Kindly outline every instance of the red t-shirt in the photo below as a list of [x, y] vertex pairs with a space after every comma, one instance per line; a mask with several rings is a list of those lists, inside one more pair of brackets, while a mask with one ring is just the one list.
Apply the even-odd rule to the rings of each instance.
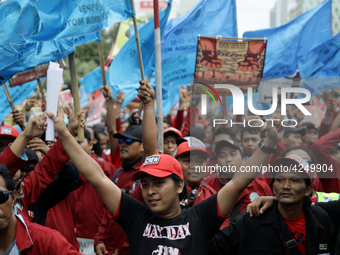
[[[302, 255], [305, 255], [306, 234], [306, 227], [305, 214], [303, 210], [300, 216], [298, 218], [294, 219], [288, 219], [284, 217], [286, 223], [289, 229], [293, 236], [293, 237], [297, 242], [298, 248]], [[287, 247], [286, 250], [288, 251]]]

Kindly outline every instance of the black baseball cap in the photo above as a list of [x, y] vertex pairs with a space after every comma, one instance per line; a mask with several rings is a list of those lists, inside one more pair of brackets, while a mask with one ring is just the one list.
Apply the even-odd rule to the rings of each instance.
[[39, 161], [37, 154], [33, 150], [29, 148], [25, 148], [24, 151], [28, 158], [24, 165], [20, 170], [23, 172], [29, 172], [35, 169], [28, 166], [32, 163], [37, 164]]
[[302, 127], [306, 127], [308, 131], [312, 129], [317, 130], [319, 129], [315, 127], [313, 123], [309, 122], [304, 122], [306, 123], [302, 123], [301, 126]]
[[290, 133], [297, 133], [301, 135], [301, 137], [305, 136], [307, 132], [306, 128], [302, 127], [297, 128], [295, 127], [286, 127], [284, 131], [284, 137], [288, 137]]
[[125, 131], [122, 133], [116, 133], [112, 136], [115, 138], [121, 139], [128, 138], [141, 142], [142, 142], [142, 126], [140, 125], [132, 125], [128, 127], [127, 127]]
[[222, 148], [226, 146], [230, 146], [235, 148], [240, 151], [242, 158], [244, 158], [244, 153], [242, 148], [237, 142], [230, 140], [222, 140], [218, 142], [215, 147], [215, 155], [217, 156]]

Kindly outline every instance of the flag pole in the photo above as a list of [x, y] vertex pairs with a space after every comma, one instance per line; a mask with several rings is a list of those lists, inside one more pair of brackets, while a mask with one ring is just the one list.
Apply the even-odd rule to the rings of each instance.
[[[74, 109], [75, 113], [78, 113], [80, 111], [81, 111], [79, 94], [78, 85], [78, 81], [76, 71], [75, 58], [75, 54], [74, 52], [69, 55], [68, 56], [69, 62], [69, 66], [71, 78], [72, 91], [72, 95], [74, 100]], [[82, 114], [79, 118], [78, 123], [78, 134], [77, 132], [78, 139], [80, 142], [84, 141], [84, 131], [82, 127], [81, 128], [80, 123], [82, 116]]]
[[45, 94], [43, 90], [43, 84], [41, 84], [46, 82], [46, 77], [43, 81], [42, 83], [39, 78], [37, 79], [39, 88], [42, 98], [43, 103], [46, 104], [46, 99]]
[[[134, 0], [130, 0], [131, 6], [132, 9], [134, 14], [133, 16], [133, 20], [135, 36], [136, 43], [137, 47], [139, 62], [141, 75], [141, 79], [144, 80], [145, 80], [144, 70], [142, 56], [140, 44], [139, 38], [139, 34], [138, 30], [136, 17], [135, 14], [135, 9]], [[143, 107], [143, 102], [141, 102], [139, 107], [138, 114], [140, 117]]]
[[161, 54], [161, 38], [160, 27], [159, 6], [159, 2], [158, 0], [154, 0], [154, 5], [153, 3], [154, 9], [154, 28], [155, 48], [155, 52], [156, 82], [156, 86], [157, 108], [157, 114], [158, 136], [158, 148], [163, 151], [163, 118], [162, 95], [162, 85]]
[[106, 85], [107, 83], [105, 74], [104, 63], [103, 51], [102, 47], [101, 40], [99, 40], [98, 45], [99, 56], [100, 62], [101, 70], [103, 85]]
[[6, 83], [3, 83], [3, 87], [8, 101], [13, 111], [14, 109], [15, 111], [15, 107], [12, 99], [7, 87]]

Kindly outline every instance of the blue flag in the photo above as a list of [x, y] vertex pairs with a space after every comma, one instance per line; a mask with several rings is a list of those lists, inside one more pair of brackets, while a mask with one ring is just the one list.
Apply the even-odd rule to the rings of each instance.
[[19, 72], [30, 69], [38, 65], [47, 63], [51, 61], [56, 61], [61, 59], [65, 57], [71, 53], [75, 51], [74, 40], [73, 38], [68, 38], [52, 41], [33, 43], [14, 44], [14, 43], [7, 44], [5, 48], [0, 45], [0, 84], [2, 84], [8, 80], [13, 75]]
[[[19, 105], [23, 100], [30, 97], [34, 94], [34, 90], [38, 84], [36, 80], [29, 82], [21, 85], [9, 88], [8, 89], [12, 99], [15, 106]], [[4, 119], [5, 119], [7, 115], [11, 113], [12, 110], [7, 98], [2, 85], [0, 88], [0, 99], [2, 103], [1, 102], [0, 115], [0, 123]]]
[[[220, 35], [230, 37], [237, 37], [237, 28], [235, 8], [235, 0], [202, 0], [190, 10], [182, 16], [170, 20], [166, 28], [162, 41], [162, 83], [164, 88], [168, 90], [170, 87], [175, 87], [190, 84], [190, 79], [194, 77], [194, 73], [196, 60], [197, 42], [197, 35], [212, 36]], [[151, 84], [155, 84], [155, 74], [151, 80]]]
[[[125, 106], [132, 100], [137, 96], [137, 90], [139, 86], [139, 80], [141, 79], [138, 55], [135, 36], [131, 36], [111, 63], [110, 72], [110, 84], [113, 88], [113, 96], [115, 97], [119, 90], [125, 93], [126, 97], [124, 101], [123, 107]], [[142, 54], [145, 77], [151, 76], [153, 72], [155, 64], [154, 39], [154, 20], [152, 19], [139, 30], [139, 34]], [[163, 34], [171, 8], [171, 2], [170, 5], [164, 10], [160, 12], [160, 22], [161, 36]]]
[[202, 0], [182, 16], [174, 18], [168, 22], [162, 41], [162, 60], [172, 57], [192, 53], [196, 53], [197, 47], [197, 37], [199, 34], [203, 36], [215, 36], [220, 35], [230, 37], [237, 37], [237, 30], [235, 6], [235, 0]]
[[[167, 116], [171, 111], [174, 105], [179, 102], [180, 98], [180, 92], [178, 87], [172, 87], [167, 93], [168, 97], [167, 100], [163, 100], [163, 112], [164, 116]], [[157, 107], [156, 109], [156, 116], [157, 114]]]
[[298, 64], [299, 71], [302, 78], [340, 78], [340, 33], [316, 47], [299, 59]]
[[[312, 96], [319, 93], [332, 89], [339, 87], [340, 69], [340, 33], [318, 46], [299, 59], [298, 64], [300, 75], [303, 79], [302, 88], [306, 88], [310, 91]], [[304, 97], [302, 94], [297, 97]]]
[[331, 25], [331, 10], [332, 0], [326, 0], [311, 10], [304, 13], [290, 22], [279, 27], [249, 32], [245, 32], [243, 36], [245, 38], [262, 38], [266, 37], [268, 40], [263, 78], [276, 78], [289, 76], [294, 74], [298, 67], [298, 59], [304, 55], [312, 49], [332, 36]]
[[[101, 67], [97, 67], [89, 73], [83, 77], [79, 79], [80, 83], [84, 86], [84, 89], [85, 93], [92, 93], [98, 89], [101, 89], [103, 84], [103, 82], [101, 72]], [[109, 83], [109, 73], [105, 71], [107, 83], [108, 81]]]
[[130, 0], [98, 0], [94, 1], [90, 0], [64, 1], [66, 0], [43, 1], [21, 0], [9, 0], [4, 4], [13, 6], [16, 5], [17, 16], [10, 28], [19, 27], [21, 34], [25, 34], [26, 42], [34, 42], [54, 40], [60, 38], [78, 36], [87, 34], [101, 30], [115, 23], [131, 18], [133, 13], [130, 4]]
[[88, 34], [86, 35], [82, 35], [74, 38], [75, 42], [75, 46], [78, 46], [89, 43], [96, 41], [99, 42], [97, 41], [101, 40], [101, 36], [100, 31], [96, 31], [98, 32]]
[[90, 102], [88, 93], [86, 93], [84, 89], [84, 85], [82, 85], [79, 87], [79, 91], [80, 105], [81, 109], [83, 109], [88, 106], [89, 106]]

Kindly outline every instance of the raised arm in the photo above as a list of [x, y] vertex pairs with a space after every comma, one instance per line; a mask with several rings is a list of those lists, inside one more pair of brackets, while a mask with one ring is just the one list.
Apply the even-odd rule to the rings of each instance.
[[143, 129], [143, 149], [144, 147], [143, 156], [143, 161], [148, 156], [158, 153], [157, 148], [157, 125], [155, 119], [155, 92], [153, 88], [149, 85], [147, 81], [140, 80], [140, 85], [141, 85], [139, 89], [138, 96], [144, 104], [144, 113], [142, 125]]
[[68, 131], [64, 122], [60, 107], [58, 107], [58, 114], [56, 117], [52, 112], [47, 112], [48, 117], [49, 117], [53, 120], [56, 132], [58, 133], [60, 141], [61, 141], [67, 153], [78, 171], [83, 175], [86, 180], [88, 180], [98, 193], [109, 210], [113, 214], [115, 214], [118, 208], [121, 196], [121, 192], [119, 188], [108, 178], [102, 170], [98, 163], [87, 154], [80, 146], [74, 138]]
[[[263, 166], [265, 165], [271, 154], [265, 152], [258, 148], [255, 152], [246, 162], [235, 174], [232, 180], [227, 183], [218, 193], [218, 200], [220, 211], [222, 215], [228, 215], [231, 211], [240, 195], [241, 195], [243, 191], [256, 177], [261, 171]], [[274, 148], [278, 141], [282, 139], [284, 128], [281, 124], [281, 120], [273, 114], [269, 119], [277, 119], [273, 126], [271, 121], [267, 123], [267, 136], [263, 142], [264, 145], [268, 147]], [[255, 170], [246, 172], [245, 169], [255, 169], [255, 167], [259, 167]]]
[[40, 115], [29, 120], [25, 129], [22, 133], [19, 134], [19, 135], [10, 147], [12, 151], [16, 156], [20, 157], [29, 141], [34, 137], [38, 137], [44, 133], [47, 125], [43, 116], [44, 115]]
[[[107, 104], [107, 125], [109, 136], [109, 142], [112, 156], [115, 152], [118, 146], [118, 139], [114, 138], [113, 134], [117, 132], [116, 122], [115, 117], [115, 113], [113, 109], [114, 105], [114, 101], [112, 93], [112, 90], [109, 85], [106, 84], [103, 88], [103, 94], [106, 100]], [[117, 108], [116, 111], [118, 110]]]

